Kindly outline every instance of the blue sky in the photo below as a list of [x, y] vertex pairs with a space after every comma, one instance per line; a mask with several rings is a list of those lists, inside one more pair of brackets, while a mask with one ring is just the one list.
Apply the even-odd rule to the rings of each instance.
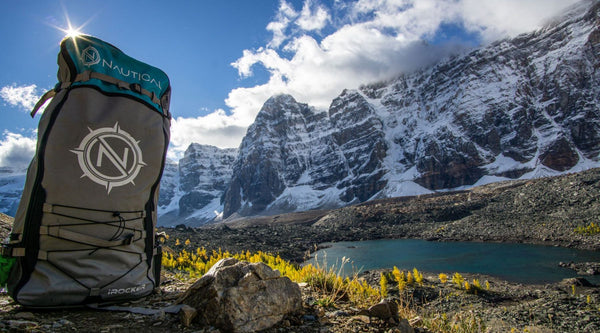
[[32, 120], [28, 113], [37, 98], [56, 83], [56, 60], [60, 41], [69, 25], [113, 44], [129, 55], [162, 69], [169, 75], [173, 89], [171, 107], [174, 116], [169, 157], [180, 157], [191, 141], [223, 147], [236, 147], [267, 97], [280, 93], [290, 93], [299, 101], [324, 109], [345, 88], [355, 88], [360, 84], [380, 80], [430, 64], [449, 54], [535, 29], [576, 0], [284, 0], [162, 1], [66, 0], [58, 1], [30, 0], [0, 1], [0, 41], [4, 47], [0, 57], [0, 166], [25, 166], [32, 157], [35, 147], [35, 131], [39, 116]]

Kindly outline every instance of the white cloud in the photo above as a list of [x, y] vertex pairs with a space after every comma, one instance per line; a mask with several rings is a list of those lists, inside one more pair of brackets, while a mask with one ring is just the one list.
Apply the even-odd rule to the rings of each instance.
[[480, 33], [484, 40], [490, 42], [503, 37], [512, 36], [529, 31], [534, 30], [544, 23], [544, 21], [555, 15], [560, 14], [561, 10], [579, 1], [580, 0], [531, 0], [527, 1], [519, 0], [496, 0], [492, 1], [468, 0], [462, 0], [458, 5], [457, 11], [460, 13], [460, 17], [468, 29]]
[[325, 27], [325, 26], [330, 19], [330, 16], [328, 11], [325, 7], [314, 4], [312, 0], [307, 0], [304, 4], [300, 15], [296, 23], [302, 30], [309, 31], [320, 30]]
[[273, 36], [272, 40], [268, 44], [269, 47], [278, 48], [283, 42], [286, 38], [286, 31], [291, 21], [295, 19], [298, 15], [291, 5], [284, 0], [281, 0], [279, 8], [275, 20], [267, 25], [266, 29], [272, 32]]
[[[431, 46], [422, 41], [433, 38], [443, 24], [455, 24], [478, 36], [483, 43], [535, 29], [547, 19], [578, 0], [360, 0], [352, 2], [335, 1], [332, 8], [326, 8], [317, 0], [305, 0], [302, 8], [298, 13], [288, 1], [282, 0], [273, 21], [265, 28], [273, 34], [271, 40], [262, 47], [252, 50], [244, 50], [242, 56], [232, 64], [242, 78], [253, 76], [252, 66], [263, 66], [271, 75], [267, 83], [250, 87], [242, 87], [232, 90], [225, 102], [231, 111], [218, 110], [208, 116], [189, 119], [179, 118], [174, 121], [172, 151], [182, 152], [190, 142], [206, 143], [222, 147], [235, 147], [239, 145], [246, 128], [252, 123], [261, 106], [270, 96], [281, 93], [292, 94], [298, 101], [322, 108], [327, 108], [332, 100], [345, 88], [354, 88], [358, 85], [388, 78], [434, 62], [450, 53], [462, 49], [460, 44]], [[473, 44], [472, 39], [464, 44]]]
[[25, 168], [29, 164], [35, 153], [36, 147], [36, 138], [23, 136], [22, 134], [6, 131], [3, 133], [4, 137], [0, 143], [0, 166], [4, 167]]
[[234, 147], [238, 146], [245, 132], [248, 125], [244, 126], [240, 126], [236, 124], [232, 117], [225, 115], [224, 110], [218, 110], [206, 116], [194, 118], [173, 118], [171, 122], [171, 133], [170, 148], [168, 153], [168, 157], [174, 160], [180, 159], [187, 148], [192, 143], [199, 143], [211, 145], [223, 148]]
[[1, 87], [0, 92], [0, 97], [11, 106], [16, 106], [27, 111], [31, 111], [39, 99], [40, 97], [37, 93], [37, 86], [34, 84], [27, 86], [17, 86], [14, 84], [10, 86]]

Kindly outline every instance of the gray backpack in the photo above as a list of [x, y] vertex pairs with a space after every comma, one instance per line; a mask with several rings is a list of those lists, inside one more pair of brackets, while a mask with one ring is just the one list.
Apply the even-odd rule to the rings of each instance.
[[164, 166], [170, 134], [170, 116], [169, 111], [170, 81], [163, 71], [131, 58], [112, 45], [90, 36], [79, 36], [62, 40], [58, 60], [58, 84], [39, 101], [32, 114], [48, 99], [53, 98], [39, 121], [37, 150], [28, 170], [25, 188], [15, 218], [8, 246], [3, 249], [3, 256], [15, 259], [7, 281], [8, 291], [15, 301], [27, 307], [56, 307], [130, 300], [150, 294], [159, 285], [161, 252], [155, 242], [156, 211], [160, 180]]

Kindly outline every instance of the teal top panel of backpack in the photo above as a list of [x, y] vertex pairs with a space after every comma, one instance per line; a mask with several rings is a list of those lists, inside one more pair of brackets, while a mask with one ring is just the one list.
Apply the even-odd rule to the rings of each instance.
[[61, 52], [69, 68], [72, 86], [83, 85], [93, 85], [108, 93], [129, 95], [141, 99], [164, 115], [166, 111], [160, 103], [155, 103], [151, 97], [141, 93], [136, 89], [124, 89], [114, 84], [93, 78], [87, 81], [72, 82], [78, 74], [88, 71], [104, 74], [131, 85], [136, 85], [155, 95], [160, 100], [166, 93], [170, 94], [170, 85], [168, 77], [162, 70], [137, 60], [125, 54], [114, 46], [94, 37], [82, 35], [71, 38], [65, 38], [61, 44]]

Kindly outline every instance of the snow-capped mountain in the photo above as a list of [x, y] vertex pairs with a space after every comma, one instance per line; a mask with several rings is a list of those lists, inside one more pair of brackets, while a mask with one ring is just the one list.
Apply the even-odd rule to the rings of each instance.
[[243, 140], [234, 166], [232, 179], [224, 197], [224, 217], [234, 214], [251, 215], [336, 206], [377, 198], [415, 194], [457, 188], [512, 178], [529, 178], [577, 171], [600, 166], [600, 3], [584, 1], [561, 19], [535, 32], [504, 40], [411, 74], [400, 76], [393, 80], [364, 86], [357, 90], [347, 90], [334, 100], [327, 112], [321, 112], [286, 95], [272, 97], [265, 104]]
[[18, 206], [25, 182], [26, 174], [26, 169], [18, 169], [7, 167], [0, 167], [0, 212], [1, 212], [10, 216], [14, 216]]
[[218, 220], [222, 217], [223, 207], [221, 203], [221, 197], [231, 178], [233, 162], [237, 154], [237, 149], [221, 149], [212, 146], [196, 144], [191, 144], [187, 149], [178, 164], [170, 160], [166, 165], [161, 182], [158, 213], [160, 226], [169, 226], [181, 224], [192, 225], [199, 225]]

